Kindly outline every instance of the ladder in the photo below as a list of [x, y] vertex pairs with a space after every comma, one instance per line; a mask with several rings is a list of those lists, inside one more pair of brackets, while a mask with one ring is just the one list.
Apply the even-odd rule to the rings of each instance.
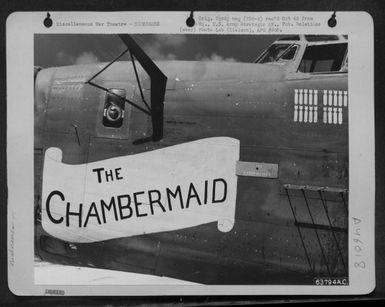
[[[333, 276], [332, 264], [330, 263], [326, 254], [327, 249], [320, 236], [320, 231], [330, 231], [332, 235], [332, 239], [345, 276], [348, 276], [347, 257], [344, 256], [343, 249], [337, 237], [337, 233], [342, 233], [347, 236], [348, 230], [347, 225], [339, 226], [333, 225], [330, 215], [330, 210], [326, 195], [324, 194], [333, 195], [334, 198], [333, 203], [342, 203], [343, 206], [344, 220], [347, 221], [348, 215], [348, 209], [347, 198], [348, 190], [343, 188], [339, 188], [305, 185], [285, 184], [283, 185], [294, 220], [294, 225], [296, 226], [301, 243], [311, 272], [314, 277], [318, 274], [315, 271], [315, 266], [312, 262], [309, 251], [309, 247], [306, 246], [304, 236], [304, 229], [313, 229], [316, 239], [316, 243], [320, 248], [322, 259], [329, 277]], [[326, 216], [326, 223], [321, 223], [317, 222], [314, 213], [314, 205], [312, 211], [310, 203], [315, 201], [322, 204], [323, 210]], [[300, 220], [295, 201], [298, 197], [303, 198], [308, 216], [307, 220], [301, 219]], [[311, 198], [309, 194], [313, 196]]]

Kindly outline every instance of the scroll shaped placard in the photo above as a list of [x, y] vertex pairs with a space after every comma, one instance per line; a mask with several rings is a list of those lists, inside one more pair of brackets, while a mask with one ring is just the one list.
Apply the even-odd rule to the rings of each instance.
[[227, 137], [216, 137], [195, 141], [148, 152], [79, 165], [62, 164], [62, 151], [57, 148], [50, 148], [46, 150], [44, 161], [42, 210], [42, 226], [51, 235], [66, 241], [75, 242], [93, 242], [117, 238], [182, 229], [216, 221], [219, 231], [226, 232], [231, 230], [234, 224], [237, 184], [236, 163], [239, 159], [239, 140]]

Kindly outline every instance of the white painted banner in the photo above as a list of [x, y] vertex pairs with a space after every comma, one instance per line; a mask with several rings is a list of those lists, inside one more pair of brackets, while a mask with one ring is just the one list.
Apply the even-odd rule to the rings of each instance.
[[239, 159], [239, 140], [227, 137], [214, 137], [177, 145], [148, 152], [79, 165], [62, 164], [62, 151], [57, 148], [50, 148], [45, 152], [43, 177], [42, 226], [50, 234], [65, 241], [76, 242], [92, 242], [116, 238], [168, 231], [195, 226], [216, 221], [219, 231], [226, 232], [231, 230], [234, 224], [237, 184], [236, 163]]

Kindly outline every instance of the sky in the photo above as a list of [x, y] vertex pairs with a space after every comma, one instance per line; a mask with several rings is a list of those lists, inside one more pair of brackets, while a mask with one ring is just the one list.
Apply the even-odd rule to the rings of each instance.
[[[132, 36], [135, 40], [153, 60], [194, 60], [217, 61], [246, 62], [253, 62], [258, 56], [262, 52], [274, 41], [283, 36], [263, 35], [226, 35], [164, 34], [137, 34]], [[118, 35], [104, 34], [36, 34], [34, 42], [35, 51], [34, 56], [35, 66], [47, 67], [94, 63], [97, 62], [109, 62], [126, 49]], [[128, 60], [123, 58], [120, 60]]]

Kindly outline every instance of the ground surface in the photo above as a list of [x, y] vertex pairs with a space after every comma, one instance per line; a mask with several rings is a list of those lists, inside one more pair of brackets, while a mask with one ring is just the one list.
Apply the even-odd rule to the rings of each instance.
[[130, 273], [111, 270], [84, 267], [70, 266], [50, 263], [43, 261], [36, 257], [35, 260], [35, 283], [38, 284], [63, 285], [114, 285], [142, 285], [140, 284], [153, 285], [161, 284], [164, 285], [172, 285], [170, 284], [181, 285], [194, 284], [194, 283], [176, 279], [143, 274]]

